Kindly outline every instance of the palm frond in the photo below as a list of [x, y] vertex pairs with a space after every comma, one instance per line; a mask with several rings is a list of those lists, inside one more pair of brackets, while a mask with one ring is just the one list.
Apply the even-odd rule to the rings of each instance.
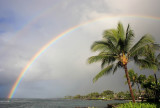
[[111, 40], [106, 41], [108, 42], [104, 41], [98, 41], [94, 42], [92, 46], [91, 45], [91, 50], [94, 51], [98, 51], [99, 50], [105, 52], [103, 51], [107, 51], [113, 53], [117, 53], [118, 52], [117, 49]]
[[92, 44], [91, 49], [91, 50], [95, 52], [96, 51], [107, 51], [108, 50], [108, 46], [106, 42], [107, 41], [96, 41]]
[[95, 82], [100, 78], [106, 74], [109, 74], [111, 71], [114, 65], [112, 64], [108, 66], [102, 70], [93, 78], [93, 82]]
[[109, 39], [110, 40], [114, 43], [117, 43], [118, 39], [117, 35], [118, 33], [116, 29], [108, 29], [110, 30], [105, 30], [103, 34], [103, 39], [104, 37], [107, 41]]
[[115, 62], [116, 59], [113, 54], [111, 55], [106, 55], [104, 59], [103, 59], [101, 64], [101, 68], [104, 68], [105, 65], [108, 65], [114, 62]]
[[141, 67], [139, 68], [147, 67], [148, 68], [150, 64], [149, 62], [144, 59], [140, 59], [135, 56], [134, 58], [134, 62], [138, 65]]
[[125, 41], [124, 41], [121, 39], [120, 38], [116, 47], [118, 49], [119, 49], [120, 52], [125, 52], [125, 48], [124, 50], [125, 46]]
[[117, 29], [118, 31], [118, 35], [119, 39], [120, 39], [124, 40], [125, 38], [125, 34], [124, 29], [122, 23], [119, 22], [118, 25]]
[[88, 62], [89, 64], [103, 60], [105, 57], [104, 55], [99, 55], [95, 56], [92, 56], [88, 58]]
[[145, 48], [144, 47], [146, 46], [154, 43], [154, 41], [151, 35], [148, 34], [144, 35], [130, 50], [129, 51], [129, 55], [132, 56], [141, 54], [142, 50], [143, 52]]
[[105, 59], [103, 59], [101, 64], [101, 68], [104, 68], [105, 64], [108, 64]]
[[111, 53], [115, 54], [119, 53], [118, 49], [116, 47], [113, 43], [112, 41], [108, 40], [108, 44], [109, 50]]
[[156, 50], [160, 51], [160, 44], [154, 43], [153, 45], [153, 49]]
[[116, 54], [111, 54], [106, 52], [102, 52], [100, 53], [96, 56], [92, 56], [88, 58], [88, 63], [90, 64], [96, 62], [102, 61], [102, 69], [105, 64], [109, 64], [115, 61], [116, 60], [115, 55]]
[[118, 68], [122, 68], [120, 60], [117, 64], [116, 62], [116, 66], [115, 64], [113, 71], [113, 75], [117, 70]]
[[141, 69], [149, 69], [158, 70], [156, 64], [151, 61], [150, 61], [146, 59], [140, 59], [136, 61], [135, 60], [136, 64], [138, 64]]
[[125, 52], [129, 52], [128, 51], [130, 48], [131, 47], [134, 36], [133, 30], [130, 29], [130, 26], [129, 23], [126, 31], [125, 47], [124, 50], [125, 48]]
[[148, 69], [151, 69], [155, 71], [159, 70], [158, 69], [158, 64], [159, 62], [156, 55], [155, 54], [155, 48], [154, 50], [153, 45], [149, 45], [151, 46], [147, 45], [147, 51], [140, 57], [142, 58], [138, 57], [135, 56], [135, 59], [136, 57], [135, 62], [140, 66], [141, 69], [146, 69], [144, 68]]

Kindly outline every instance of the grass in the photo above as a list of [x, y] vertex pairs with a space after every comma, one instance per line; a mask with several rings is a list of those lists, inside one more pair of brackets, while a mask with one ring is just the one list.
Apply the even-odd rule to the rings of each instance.
[[157, 105], [156, 104], [146, 103], [136, 103], [128, 102], [130, 103], [119, 104], [118, 107], [115, 108], [157, 108]]

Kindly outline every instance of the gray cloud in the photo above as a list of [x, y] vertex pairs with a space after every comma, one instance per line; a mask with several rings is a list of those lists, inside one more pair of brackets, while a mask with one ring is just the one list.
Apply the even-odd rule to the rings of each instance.
[[[92, 92], [102, 92], [103, 90], [110, 89], [116, 91], [128, 90], [127, 84], [125, 86], [124, 71], [120, 70], [114, 75], [104, 76], [99, 81], [94, 84], [92, 82], [93, 77], [100, 71], [100, 64], [96, 63], [89, 66], [86, 62], [88, 57], [97, 54], [90, 51], [90, 47], [93, 42], [101, 39], [104, 30], [110, 28], [115, 28], [120, 20], [126, 27], [129, 22], [136, 35], [136, 41], [143, 35], [146, 33], [151, 33], [159, 44], [160, 40], [159, 35], [160, 22], [159, 20], [132, 16], [130, 17], [122, 17], [125, 14], [134, 15], [156, 16], [157, 17], [160, 15], [159, 10], [158, 1], [132, 1], [122, 0], [118, 1], [112, 0], [104, 0], [100, 1], [96, 0], [92, 1], [88, 0], [82, 1], [76, 0], [58, 1], [48, 0], [47, 2], [43, 0], [25, 1], [18, 0], [10, 2], [6, 1], [1, 1], [0, 5], [0, 20], [0, 29], [4, 32], [0, 32], [0, 56], [1, 60], [0, 65], [0, 97], [6, 97], [8, 94], [14, 82], [22, 70], [37, 51], [48, 42], [59, 34], [72, 27], [79, 24], [92, 19], [107, 17], [103, 20], [98, 20], [94, 22], [86, 24], [71, 32], [56, 42], [51, 46], [34, 62], [26, 73], [22, 81], [16, 91], [15, 97], [49, 98], [56, 97], [62, 97], [66, 95], [86, 94]], [[121, 17], [110, 17], [114, 15], [120, 15]], [[129, 68], [133, 67], [131, 62]], [[6, 19], [12, 19], [11, 22]]]

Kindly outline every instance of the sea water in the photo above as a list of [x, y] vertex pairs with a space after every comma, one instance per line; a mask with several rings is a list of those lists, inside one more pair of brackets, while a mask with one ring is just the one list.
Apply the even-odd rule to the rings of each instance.
[[63, 99], [9, 99], [11, 100], [4, 99], [0, 99], [0, 108], [106, 108], [107, 106], [107, 104], [118, 103], [123, 103], [127, 101], [113, 100], [108, 101], [100, 100], [79, 100]]

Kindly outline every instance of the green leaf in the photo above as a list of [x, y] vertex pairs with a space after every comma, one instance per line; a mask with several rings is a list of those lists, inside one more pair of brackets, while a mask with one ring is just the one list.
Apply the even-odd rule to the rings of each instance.
[[128, 52], [132, 44], [133, 38], [134, 38], [134, 34], [132, 30], [131, 31], [130, 26], [129, 23], [126, 31], [125, 47], [124, 50], [125, 48], [125, 52]]
[[118, 25], [117, 29], [118, 31], [118, 38], [124, 40], [125, 38], [125, 34], [124, 29], [122, 23], [119, 22]]
[[103, 60], [105, 57], [106, 56], [100, 55], [96, 56], [93, 56], [88, 58], [88, 62], [89, 64]]
[[117, 33], [118, 35], [118, 31], [115, 29], [108, 29], [110, 30], [105, 30], [103, 34], [103, 38], [107, 39], [105, 40], [110, 40], [114, 43], [116, 44], [118, 40]]
[[131, 56], [140, 55], [144, 53], [144, 51], [146, 48], [145, 49], [146, 46], [154, 43], [154, 41], [151, 35], [147, 34], [148, 35], [144, 35], [134, 46], [130, 49], [129, 54]]
[[160, 44], [154, 43], [153, 45], [153, 49], [160, 51]]
[[116, 66], [115, 64], [113, 71], [113, 75], [117, 70], [118, 68], [122, 68], [120, 60], [117, 64], [116, 62]]
[[102, 70], [93, 78], [93, 82], [95, 82], [104, 75], [107, 74], [109, 74], [111, 71], [114, 65], [112, 64], [108, 66]]
[[91, 47], [91, 50], [95, 52], [96, 51], [107, 51], [108, 50], [108, 46], [106, 42], [104, 41], [97, 41], [93, 43]]

